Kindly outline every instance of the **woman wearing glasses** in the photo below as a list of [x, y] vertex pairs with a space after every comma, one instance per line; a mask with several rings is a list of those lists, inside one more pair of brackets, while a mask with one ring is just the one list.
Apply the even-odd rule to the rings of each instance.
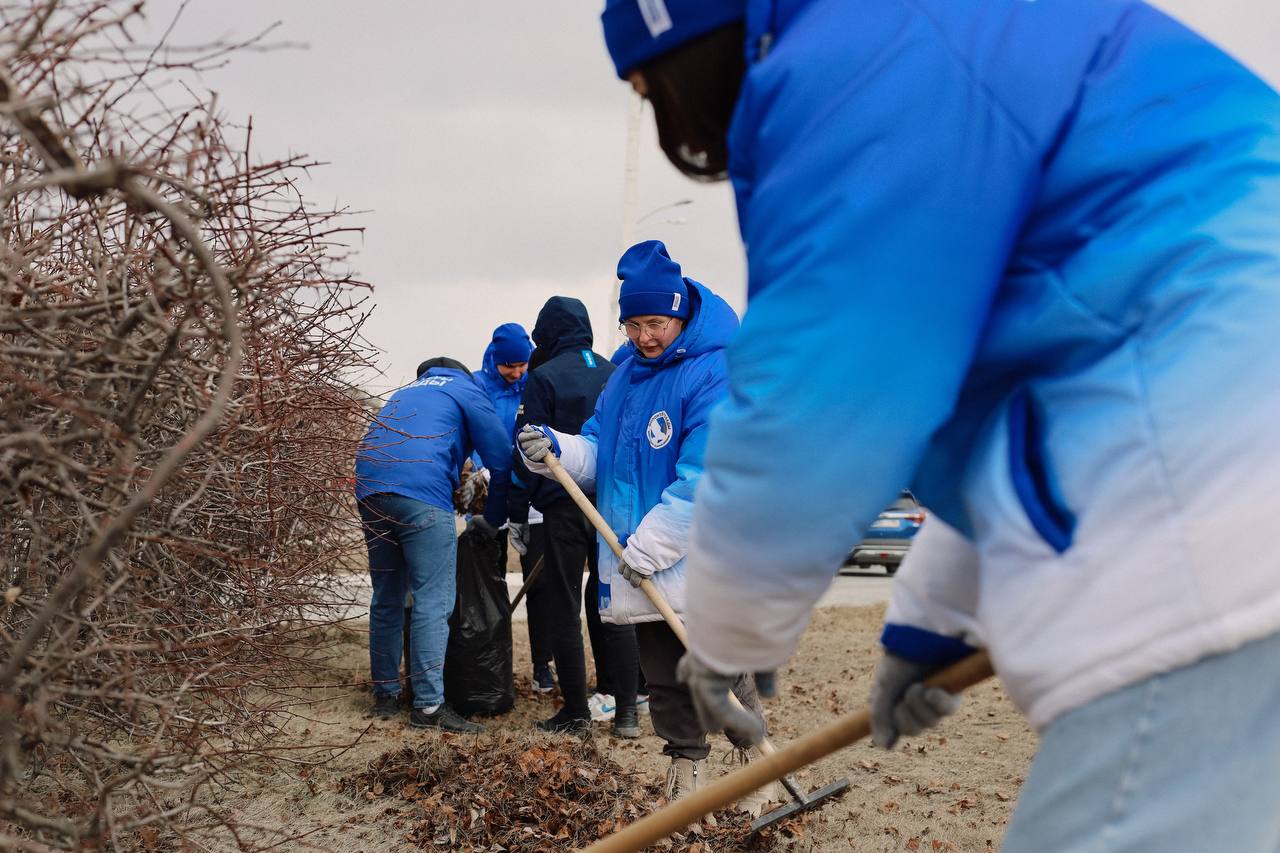
[[[519, 435], [519, 446], [532, 472], [547, 473], [541, 460], [551, 451], [586, 492], [596, 491], [598, 509], [625, 546], [621, 562], [603, 542], [599, 542], [599, 613], [604, 622], [635, 625], [642, 669], [648, 682], [652, 723], [672, 761], [667, 780], [668, 799], [685, 795], [697, 787], [699, 766], [710, 750], [685, 686], [676, 679], [675, 668], [685, 649], [638, 586], [649, 577], [678, 614], [685, 610], [685, 561], [695, 488], [702, 472], [709, 411], [726, 394], [724, 349], [737, 329], [739, 320], [730, 306], [701, 283], [685, 278], [660, 241], [645, 241], [629, 248], [618, 263], [620, 321], [633, 351], [609, 379], [580, 435], [568, 435], [543, 426], [526, 426]], [[743, 677], [735, 690], [746, 706], [761, 714], [753, 682]], [[757, 815], [768, 798], [765, 790], [738, 805]], [[747, 741], [735, 742], [737, 761], [748, 760]]]

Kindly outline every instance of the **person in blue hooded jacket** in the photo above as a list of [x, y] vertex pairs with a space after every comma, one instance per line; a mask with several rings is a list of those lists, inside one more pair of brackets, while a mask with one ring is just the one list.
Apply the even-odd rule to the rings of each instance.
[[[496, 328], [482, 358], [482, 369], [474, 375], [476, 381], [489, 397], [504, 427], [513, 438], [517, 414], [532, 364], [533, 343], [523, 327], [516, 323], [505, 323]], [[556, 681], [550, 665], [551, 658], [548, 622], [541, 610], [545, 579], [536, 578], [526, 597], [527, 623], [534, 672], [532, 686], [535, 692], [546, 693], [556, 689]], [[542, 523], [541, 514], [535, 510], [510, 521], [508, 527], [511, 547], [517, 550], [526, 579], [541, 556], [540, 549], [535, 547], [530, 554], [530, 544], [536, 538], [531, 530]], [[508, 506], [512, 497], [522, 494], [527, 487], [513, 471]], [[477, 454], [472, 454], [472, 465], [481, 470], [483, 463]], [[470, 501], [471, 493], [464, 488], [461, 500], [464, 504]]]
[[360, 443], [356, 457], [356, 497], [367, 544], [373, 593], [370, 608], [370, 659], [375, 701], [374, 715], [385, 720], [398, 712], [406, 594], [412, 594], [409, 660], [413, 699], [409, 725], [458, 732], [478, 732], [481, 727], [462, 718], [444, 700], [443, 671], [448, 635], [448, 619], [455, 606], [457, 542], [453, 498], [464, 462], [475, 450], [492, 473], [483, 516], [472, 520], [471, 527], [493, 537], [505, 520], [511, 460], [511, 432], [500, 421], [490, 400], [461, 363], [443, 356], [421, 363], [416, 380], [392, 393]]
[[954, 710], [955, 698], [919, 683], [926, 674], [984, 645], [1010, 694], [1043, 737], [1003, 848], [1011, 852], [1095, 849], [1101, 832], [1108, 850], [1275, 850], [1280, 833], [1280, 724], [1280, 554], [1269, 532], [1280, 497], [1280, 96], [1238, 63], [1164, 14], [1137, 0], [854, 0], [609, 0], [602, 22], [617, 72], [652, 102], [663, 149], [678, 168], [700, 179], [732, 178], [749, 268], [749, 312], [728, 353], [730, 393], [712, 419], [688, 558], [691, 653], [680, 666], [708, 726], [751, 726], [726, 705], [733, 673], [773, 671], [787, 660], [846, 551], [901, 487], [909, 485], [932, 511], [895, 583], [871, 696], [874, 740], [885, 748]]
[[[513, 437], [516, 415], [526, 382], [533, 345], [523, 327], [516, 323], [505, 323], [495, 329], [483, 355], [481, 370], [474, 374], [475, 381], [489, 397], [501, 422]], [[482, 461], [473, 453], [472, 462], [477, 469], [482, 468]]]
[[533, 345], [523, 327], [516, 323], [505, 323], [495, 329], [490, 343], [485, 350], [482, 368], [475, 376], [476, 381], [489, 396], [501, 422], [513, 435], [516, 415], [527, 378], [527, 373]]
[[[653, 726], [672, 760], [667, 780], [667, 798], [677, 798], [697, 788], [699, 765], [710, 751], [687, 690], [676, 679], [675, 668], [684, 648], [638, 585], [649, 577], [677, 614], [686, 612], [685, 568], [694, 492], [701, 475], [710, 412], [726, 394], [724, 350], [739, 325], [732, 307], [702, 284], [686, 277], [660, 241], [646, 241], [630, 247], [620, 258], [616, 272], [620, 281], [619, 318], [635, 352], [613, 372], [595, 404], [594, 413], [576, 436], [544, 425], [526, 425], [517, 436], [519, 449], [530, 471], [546, 474], [545, 454], [553, 452], [586, 493], [595, 492], [598, 509], [625, 547], [621, 561], [598, 536], [598, 604], [601, 620], [618, 625], [635, 625], [641, 667], [647, 682]], [[762, 717], [752, 678], [742, 677], [734, 688], [744, 705]], [[764, 788], [738, 805], [757, 815], [772, 791]], [[749, 760], [750, 741], [731, 735], [740, 762]]]

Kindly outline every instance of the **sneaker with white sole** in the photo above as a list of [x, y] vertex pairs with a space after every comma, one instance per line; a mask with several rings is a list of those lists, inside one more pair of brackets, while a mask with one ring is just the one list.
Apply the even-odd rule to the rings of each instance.
[[616, 703], [614, 695], [595, 693], [588, 699], [588, 706], [593, 721], [605, 721], [612, 720], [616, 713]]
[[556, 689], [557, 683], [551, 666], [547, 663], [534, 665], [534, 673], [532, 682], [533, 690], [538, 693], [550, 693]]

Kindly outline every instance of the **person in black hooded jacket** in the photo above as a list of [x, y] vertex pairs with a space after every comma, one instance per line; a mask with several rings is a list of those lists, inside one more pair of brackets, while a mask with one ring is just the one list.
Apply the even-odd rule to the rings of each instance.
[[[542, 534], [545, 585], [542, 593], [555, 665], [565, 706], [552, 718], [537, 724], [547, 731], [582, 731], [590, 725], [591, 716], [587, 701], [584, 651], [580, 627], [583, 565], [587, 564], [594, 579], [597, 569], [596, 535], [590, 523], [557, 482], [529, 473], [517, 451], [514, 456], [518, 477], [527, 487], [514, 494], [509, 508], [513, 522], [524, 522], [530, 504], [543, 515]], [[575, 435], [592, 415], [597, 398], [615, 368], [608, 358], [592, 350], [593, 334], [587, 309], [579, 299], [554, 295], [541, 309], [532, 334], [538, 366], [530, 372], [516, 420], [517, 433], [525, 424], [544, 424]], [[638, 655], [633, 627], [601, 624], [590, 580], [587, 615], [598, 679], [612, 688], [616, 699], [613, 733], [625, 737], [640, 736], [636, 704]]]

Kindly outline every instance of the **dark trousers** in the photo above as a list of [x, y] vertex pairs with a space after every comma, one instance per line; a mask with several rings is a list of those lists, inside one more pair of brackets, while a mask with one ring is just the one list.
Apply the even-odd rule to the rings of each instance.
[[599, 596], [598, 551], [593, 551], [589, 564], [589, 573], [585, 593], [586, 616], [596, 669], [597, 688], [600, 693], [614, 695], [617, 710], [626, 711], [635, 707], [637, 694], [646, 692], [639, 662], [638, 649], [634, 626], [606, 623], [601, 620], [598, 606]]
[[584, 649], [581, 630], [582, 588], [583, 573], [589, 558], [594, 558], [595, 536], [589, 522], [571, 501], [564, 499], [543, 510], [543, 533], [545, 541], [543, 577], [545, 581], [546, 613], [551, 652], [554, 661], [560, 690], [567, 713], [579, 718], [589, 717], [587, 699]]
[[[527, 622], [531, 659], [534, 667], [552, 662], [550, 623], [547, 612], [547, 572], [545, 565], [526, 593]], [[527, 551], [520, 559], [522, 575], [526, 581], [540, 559], [545, 559], [545, 543], [544, 523], [530, 525]]]
[[[683, 644], [663, 621], [635, 624], [640, 661], [649, 689], [651, 720], [656, 734], [666, 742], [663, 751], [668, 756], [702, 760], [710, 753], [706, 735], [698, 719], [688, 690], [676, 677], [676, 665], [685, 652]], [[745, 707], [764, 719], [753, 677], [744, 675], [734, 687], [734, 692]], [[728, 736], [735, 747], [744, 748], [751, 746], [749, 742]]]

